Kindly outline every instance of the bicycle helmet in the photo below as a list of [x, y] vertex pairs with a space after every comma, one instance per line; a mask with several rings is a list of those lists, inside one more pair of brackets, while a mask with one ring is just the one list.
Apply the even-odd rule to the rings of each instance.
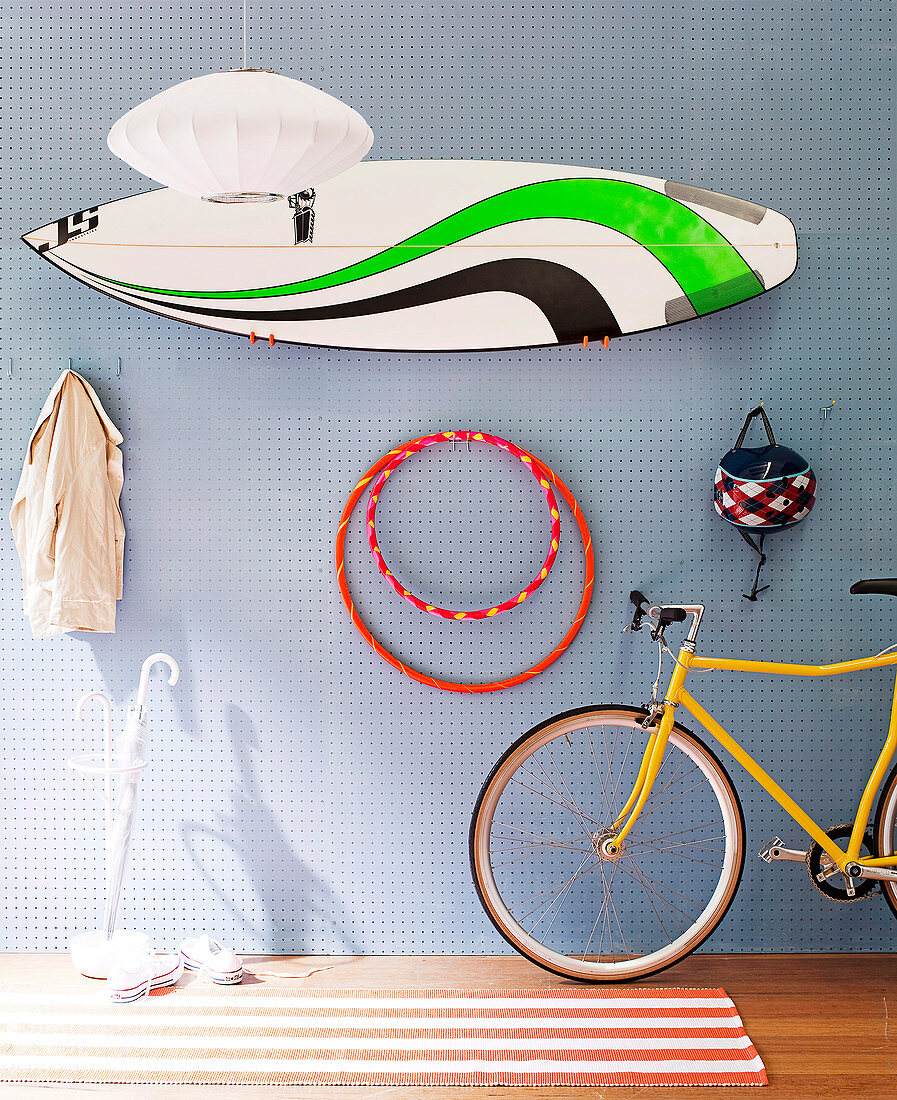
[[[718, 466], [714, 481], [713, 506], [718, 515], [738, 528], [741, 535], [761, 557], [752, 593], [745, 598], [755, 600], [760, 569], [766, 560], [763, 550], [763, 539], [768, 532], [792, 526], [807, 516], [815, 503], [816, 478], [808, 463], [792, 449], [777, 444], [765, 410], [760, 406], [748, 414], [734, 448], [725, 455]], [[756, 417], [761, 417], [768, 439], [768, 444], [760, 447], [743, 447], [749, 424]], [[748, 529], [759, 535], [759, 545], [748, 535]]]

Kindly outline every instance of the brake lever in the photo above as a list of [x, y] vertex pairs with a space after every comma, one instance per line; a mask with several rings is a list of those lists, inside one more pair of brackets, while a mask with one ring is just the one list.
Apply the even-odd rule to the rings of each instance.
[[685, 621], [687, 613], [682, 607], [658, 607], [648, 609], [649, 613], [654, 610], [657, 614], [650, 617], [657, 619], [657, 624], [651, 633], [652, 640], [661, 642], [665, 641], [664, 634], [666, 627], [672, 624]]
[[642, 629], [642, 621], [647, 613], [650, 603], [649, 599], [641, 592], [637, 590], [633, 590], [629, 596], [629, 602], [635, 605], [635, 611], [631, 623], [624, 629], [624, 633], [628, 631], [638, 631]]

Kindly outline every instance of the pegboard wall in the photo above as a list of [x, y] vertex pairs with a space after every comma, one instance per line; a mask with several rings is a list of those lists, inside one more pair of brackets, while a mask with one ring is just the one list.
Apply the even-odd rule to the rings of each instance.
[[[788, 214], [798, 228], [799, 270], [783, 288], [714, 316], [585, 352], [580, 347], [472, 355], [382, 355], [256, 344], [152, 317], [83, 288], [31, 254], [18, 235], [57, 216], [146, 189], [146, 180], [108, 153], [104, 135], [126, 108], [187, 77], [241, 65], [240, 4], [126, 2], [3, 6], [3, 358], [0, 362], [0, 477], [9, 507], [36, 414], [68, 360], [91, 382], [124, 437], [126, 570], [118, 633], [33, 641], [20, 609], [20, 570], [8, 524], [0, 532], [0, 810], [3, 820], [2, 948], [63, 948], [71, 934], [94, 927], [101, 904], [100, 804], [64, 761], [98, 745], [100, 724], [74, 722], [73, 705], [84, 690], [107, 690], [120, 726], [144, 656], [162, 648], [181, 661], [182, 681], [169, 690], [158, 671], [150, 684], [151, 746], [122, 917], [165, 946], [205, 929], [245, 950], [390, 953], [506, 952], [477, 904], [467, 865], [466, 832], [478, 787], [501, 750], [539, 720], [585, 702], [643, 702], [653, 676], [653, 646], [622, 631], [633, 586], [658, 599], [706, 602], [703, 651], [819, 661], [874, 652], [894, 641], [894, 609], [884, 598], [847, 595], [854, 579], [896, 574], [893, 488], [895, 385], [891, 373], [894, 284], [893, 4], [832, 2], [388, 3], [249, 4], [249, 63], [312, 82], [358, 108], [377, 133], [372, 158], [494, 158], [590, 165], [681, 180], [760, 202]], [[332, 550], [339, 514], [358, 477], [390, 447], [428, 431], [472, 427], [497, 433], [542, 457], [571, 488], [590, 522], [598, 560], [597, 593], [581, 633], [557, 665], [525, 685], [493, 695], [451, 695], [414, 684], [376, 658], [354, 631], [337, 594]], [[433, 448], [403, 463], [380, 503], [380, 535], [390, 563], [421, 595], [459, 605], [510, 596], [543, 560], [547, 527], [543, 499], [528, 474], [503, 451]], [[692, 689], [824, 825], [849, 820], [885, 731], [892, 677], [879, 671], [817, 682], [706, 674]], [[488, 622], [450, 623], [423, 615], [386, 588], [366, 555], [359, 509], [349, 535], [348, 571], [359, 606], [375, 633], [404, 660], [448, 678], [481, 680], [522, 670], [557, 643], [578, 604], [583, 559], [567, 512], [557, 569], [524, 606]], [[746, 602], [754, 556], [710, 510], [711, 476], [748, 410], [763, 399], [780, 438], [810, 459], [819, 479], [819, 502], [807, 522], [769, 542], [768, 591]], [[737, 902], [704, 950], [894, 949], [897, 929], [881, 899], [840, 907], [824, 900], [797, 865], [764, 865], [750, 854]], [[797, 826], [731, 763], [746, 811], [751, 854], [775, 833], [800, 846]]]

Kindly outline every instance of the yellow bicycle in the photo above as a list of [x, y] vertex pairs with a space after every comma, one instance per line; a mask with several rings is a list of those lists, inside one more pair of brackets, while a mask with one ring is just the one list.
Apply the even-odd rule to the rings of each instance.
[[[896, 646], [870, 657], [820, 666], [700, 656], [695, 645], [704, 609], [700, 604], [648, 607], [632, 593], [637, 607], [631, 628], [639, 630], [644, 614], [653, 619], [652, 640], [675, 661], [665, 695], [659, 696], [660, 669], [647, 707], [593, 706], [566, 712], [537, 725], [508, 749], [495, 766], [479, 794], [470, 830], [471, 867], [479, 896], [494, 926], [515, 949], [547, 970], [581, 981], [628, 981], [659, 972], [686, 957], [713, 932], [729, 908], [741, 879], [745, 852], [744, 815], [732, 781], [714, 751], [675, 719], [677, 707], [685, 708], [799, 824], [813, 842], [806, 852], [787, 849], [777, 837], [760, 854], [764, 859], [806, 860], [814, 885], [836, 899], [849, 900], [880, 889], [897, 915], [897, 766], [886, 776], [897, 746], [897, 685], [886, 739], [860, 800], [853, 824], [825, 831], [684, 688], [688, 673], [697, 669], [802, 676], [828, 676], [897, 664]], [[859, 581], [851, 592], [897, 595], [897, 579]], [[665, 630], [690, 618], [690, 631], [675, 655], [666, 644]], [[878, 787], [883, 787], [871, 830], [869, 816]]]

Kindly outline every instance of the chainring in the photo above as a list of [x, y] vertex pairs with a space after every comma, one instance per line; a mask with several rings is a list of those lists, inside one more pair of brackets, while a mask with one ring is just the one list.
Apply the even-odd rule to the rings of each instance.
[[[814, 843], [807, 853], [806, 862], [811, 882], [818, 891], [831, 900], [842, 903], [854, 902], [881, 892], [880, 887], [876, 880], [864, 879], [854, 880], [855, 895], [849, 896], [847, 892], [847, 886], [844, 876], [837, 868], [829, 855], [818, 843]], [[845, 824], [827, 830], [826, 835], [834, 841], [849, 840], [853, 826]], [[862, 846], [868, 855], [872, 854], [873, 837], [871, 829], [865, 832]], [[824, 872], [829, 873], [834, 868], [833, 877], [821, 879], [816, 877]]]

